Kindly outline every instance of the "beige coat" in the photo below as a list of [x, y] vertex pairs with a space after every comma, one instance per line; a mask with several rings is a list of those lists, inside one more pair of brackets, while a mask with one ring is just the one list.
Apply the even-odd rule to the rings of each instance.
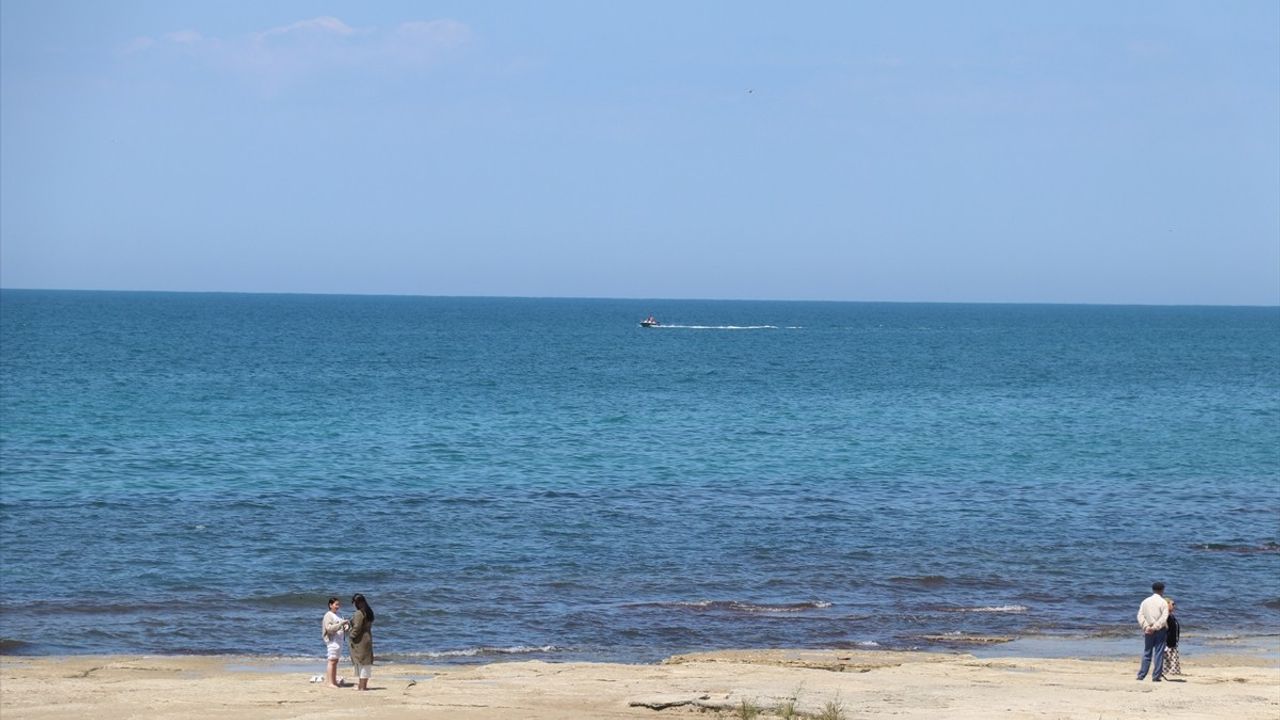
[[351, 661], [365, 665], [372, 665], [374, 658], [371, 631], [372, 622], [366, 622], [366, 615], [361, 611], [357, 610], [351, 619], [351, 623], [348, 635]]

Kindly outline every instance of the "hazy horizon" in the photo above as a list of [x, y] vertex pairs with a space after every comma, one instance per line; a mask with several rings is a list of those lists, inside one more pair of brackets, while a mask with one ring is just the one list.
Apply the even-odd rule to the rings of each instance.
[[951, 301], [919, 300], [767, 298], [675, 297], [632, 297], [624, 296], [522, 295], [453, 294], [449, 295], [379, 292], [337, 292], [218, 290], [186, 289], [182, 290], [121, 288], [44, 288], [0, 286], [0, 291], [35, 292], [167, 294], [216, 295], [267, 295], [335, 297], [389, 297], [457, 299], [570, 300], [628, 301], [641, 302], [706, 302], [747, 303], [756, 302], [801, 303], [935, 305], [1025, 305], [1127, 307], [1245, 308], [1280, 309], [1280, 304], [1210, 304], [1152, 303], [1055, 302], [978, 300]]

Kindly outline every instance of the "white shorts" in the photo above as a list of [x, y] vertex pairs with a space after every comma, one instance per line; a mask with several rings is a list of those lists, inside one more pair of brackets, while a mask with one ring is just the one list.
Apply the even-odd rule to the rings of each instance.
[[357, 678], [364, 679], [369, 679], [371, 676], [371, 672], [372, 664], [362, 664], [353, 660], [354, 672]]
[[327, 660], [338, 660], [341, 652], [341, 643], [337, 642], [326, 643], [327, 655]]

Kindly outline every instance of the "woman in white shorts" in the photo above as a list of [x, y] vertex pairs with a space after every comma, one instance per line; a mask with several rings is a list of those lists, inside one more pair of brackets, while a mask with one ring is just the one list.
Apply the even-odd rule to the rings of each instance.
[[337, 597], [330, 597], [328, 601], [328, 610], [325, 614], [322, 621], [322, 638], [326, 646], [327, 668], [325, 683], [327, 687], [336, 688], [340, 687], [337, 681], [337, 668], [346, 631], [350, 626], [349, 622], [345, 620], [338, 614], [341, 604]]

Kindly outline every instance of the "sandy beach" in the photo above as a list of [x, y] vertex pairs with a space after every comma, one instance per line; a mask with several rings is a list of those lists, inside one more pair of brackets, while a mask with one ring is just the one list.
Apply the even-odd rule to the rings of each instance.
[[1078, 718], [1092, 720], [1135, 717], [1252, 719], [1280, 718], [1280, 668], [1273, 657], [1232, 654], [1196, 656], [1182, 682], [1135, 682], [1136, 660], [981, 658], [968, 654], [870, 651], [724, 651], [677, 656], [658, 664], [510, 662], [471, 666], [433, 667], [393, 664], [379, 665], [370, 692], [327, 689], [308, 681], [315, 670], [297, 661], [223, 656], [121, 656], [7, 657], [0, 661], [0, 713], [6, 720], [82, 717], [109, 720], [132, 718], [463, 718], [481, 720], [516, 718], [631, 718], [740, 717], [758, 707], [761, 717], [817, 717], [838, 709], [843, 718]]

